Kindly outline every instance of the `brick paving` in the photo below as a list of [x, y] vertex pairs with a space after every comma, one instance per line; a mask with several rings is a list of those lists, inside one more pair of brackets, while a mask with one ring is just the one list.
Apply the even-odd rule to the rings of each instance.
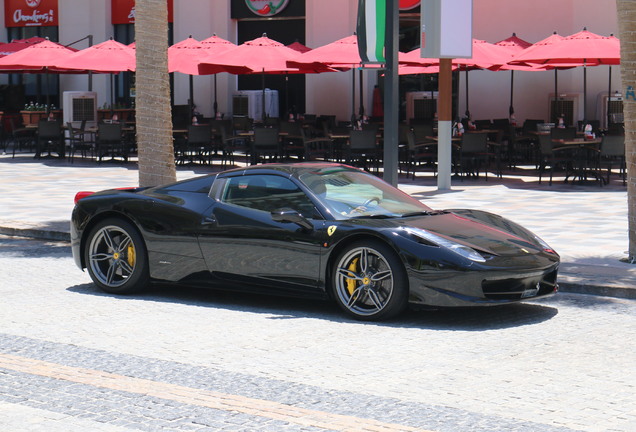
[[[561, 293], [553, 298], [502, 307], [456, 311], [410, 312], [390, 323], [349, 322], [329, 303], [160, 287], [135, 296], [121, 297], [102, 294], [72, 262], [68, 243], [0, 237], [0, 429], [11, 431], [256, 431], [396, 430], [465, 431], [603, 431], [624, 432], [636, 430], [634, 353], [636, 349], [636, 304], [630, 299], [635, 283], [633, 267], [620, 262], [626, 241], [626, 190], [619, 184], [606, 187], [557, 184], [549, 187], [512, 173], [503, 180], [454, 182], [453, 192], [437, 192], [433, 178], [402, 179], [401, 188], [435, 208], [476, 207], [502, 214], [535, 231], [563, 255], [562, 278], [575, 278], [598, 294], [613, 287], [620, 289], [620, 298]], [[138, 177], [134, 164], [120, 165], [38, 160], [22, 155], [15, 160], [0, 155], [0, 227], [66, 233], [74, 192], [135, 185]], [[179, 179], [209, 171], [205, 168], [179, 169]]]
[[[346, 320], [331, 303], [161, 287], [130, 297], [113, 296], [100, 292], [70, 259], [68, 244], [15, 238], [0, 238], [0, 298], [0, 425], [6, 430], [182, 431], [314, 431], [337, 430], [364, 425], [402, 430], [461, 431], [630, 431], [636, 428], [633, 394], [636, 387], [633, 358], [636, 347], [636, 304], [631, 300], [562, 293], [553, 298], [503, 307], [455, 311], [411, 312], [389, 323], [363, 323]], [[229, 400], [229, 405], [217, 405], [218, 400]]]

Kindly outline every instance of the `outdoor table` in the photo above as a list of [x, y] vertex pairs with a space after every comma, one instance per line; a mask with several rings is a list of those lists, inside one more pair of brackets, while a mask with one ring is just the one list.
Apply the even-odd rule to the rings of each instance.
[[[556, 139], [552, 140], [554, 144], [561, 145], [561, 148], [572, 148], [574, 151], [574, 168], [575, 174], [573, 178], [574, 179], [579, 182], [586, 181], [590, 165], [590, 155], [595, 157], [598, 153], [602, 140], [597, 138], [593, 139], [576, 138], [574, 139]], [[594, 172], [594, 176], [597, 180], [602, 181], [598, 173]]]

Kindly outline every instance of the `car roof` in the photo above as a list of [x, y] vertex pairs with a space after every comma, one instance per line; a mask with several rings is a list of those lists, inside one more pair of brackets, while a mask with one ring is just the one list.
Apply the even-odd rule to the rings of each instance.
[[219, 177], [253, 174], [260, 174], [275, 173], [284, 174], [298, 178], [305, 173], [311, 172], [317, 174], [321, 172], [332, 170], [335, 168], [355, 171], [359, 171], [356, 168], [343, 164], [327, 162], [300, 162], [298, 163], [275, 163], [249, 166], [244, 168], [236, 168], [219, 173]]

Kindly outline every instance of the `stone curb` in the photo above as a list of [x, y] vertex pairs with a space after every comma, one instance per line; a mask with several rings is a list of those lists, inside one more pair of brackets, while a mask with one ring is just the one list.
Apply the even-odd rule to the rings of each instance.
[[53, 240], [70, 242], [70, 232], [56, 231], [34, 228], [20, 228], [0, 226], [0, 234], [5, 235], [23, 237], [46, 240]]

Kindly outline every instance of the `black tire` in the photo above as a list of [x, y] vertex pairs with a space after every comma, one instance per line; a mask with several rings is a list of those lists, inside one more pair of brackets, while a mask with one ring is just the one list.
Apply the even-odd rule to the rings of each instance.
[[334, 262], [331, 278], [332, 293], [339, 307], [349, 315], [359, 320], [378, 320], [391, 318], [402, 312], [407, 306], [409, 289], [407, 276], [403, 265], [396, 253], [387, 245], [379, 241], [371, 240], [352, 243], [339, 254]]
[[87, 238], [84, 253], [85, 262], [90, 276], [94, 283], [105, 292], [116, 294], [127, 294], [139, 291], [146, 287], [149, 281], [148, 259], [145, 244], [137, 229], [130, 223], [124, 220], [115, 218], [110, 218], [102, 221], [92, 228]]

